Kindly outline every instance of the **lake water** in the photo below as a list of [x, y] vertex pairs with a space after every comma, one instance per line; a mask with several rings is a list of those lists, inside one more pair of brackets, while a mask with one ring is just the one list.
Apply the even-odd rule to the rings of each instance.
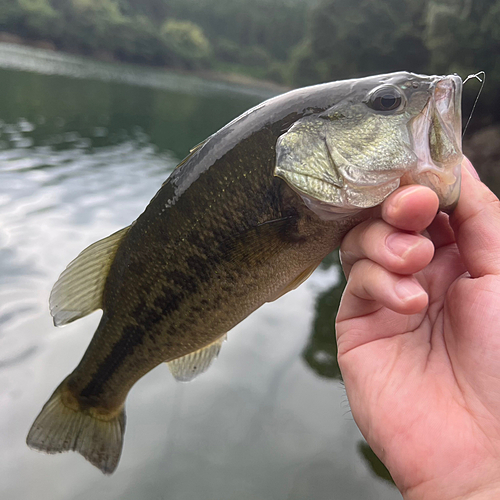
[[5, 44], [0, 49], [0, 499], [33, 500], [104, 499], [237, 500], [391, 500], [401, 497], [356, 428], [349, 409], [336, 362], [333, 322], [343, 285], [336, 258], [332, 255], [302, 287], [269, 305], [264, 306], [231, 331], [219, 357], [207, 373], [188, 384], [175, 383], [166, 366], [157, 367], [134, 386], [127, 400], [127, 429], [121, 463], [113, 476], [105, 477], [75, 452], [49, 456], [28, 449], [24, 441], [32, 422], [56, 386], [78, 363], [99, 321], [100, 311], [63, 328], [54, 328], [48, 309], [48, 295], [61, 270], [86, 246], [129, 224], [140, 214], [180, 159], [195, 145], [248, 108], [271, 96], [268, 92], [147, 68], [95, 62], [80, 58]]

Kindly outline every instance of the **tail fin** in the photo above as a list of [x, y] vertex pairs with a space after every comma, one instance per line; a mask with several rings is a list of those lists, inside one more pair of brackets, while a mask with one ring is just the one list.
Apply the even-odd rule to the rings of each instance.
[[125, 410], [109, 420], [100, 419], [90, 415], [88, 411], [84, 412], [73, 409], [65, 405], [61, 396], [65, 388], [64, 381], [56, 390], [45, 405], [33, 424], [27, 437], [27, 443], [30, 448], [52, 454], [73, 450], [78, 452], [93, 465], [100, 469], [105, 474], [112, 474], [117, 466], [121, 455], [125, 425]]

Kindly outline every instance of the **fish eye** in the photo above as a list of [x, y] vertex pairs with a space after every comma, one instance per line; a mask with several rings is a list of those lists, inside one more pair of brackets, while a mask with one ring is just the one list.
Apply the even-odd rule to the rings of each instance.
[[366, 102], [367, 105], [376, 111], [391, 111], [396, 110], [400, 108], [403, 102], [403, 97], [397, 88], [388, 86], [376, 90], [371, 94]]

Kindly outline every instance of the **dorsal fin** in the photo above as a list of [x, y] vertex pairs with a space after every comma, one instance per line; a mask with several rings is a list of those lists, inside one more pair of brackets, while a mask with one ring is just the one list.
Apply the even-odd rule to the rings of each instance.
[[[180, 161], [174, 169], [175, 170], [176, 170], [183, 165], [200, 149], [207, 143], [211, 136], [199, 143], [195, 146], [191, 148], [189, 154]], [[166, 184], [167, 183], [169, 179], [168, 178], [163, 182], [162, 186]]]
[[211, 136], [210, 136], [199, 143], [192, 148], [190, 150], [190, 154], [187, 158], [192, 155], [198, 150], [209, 140]]
[[214, 359], [216, 358], [220, 351], [222, 344], [227, 337], [227, 333], [214, 342], [203, 348], [181, 357], [175, 359], [167, 363], [170, 371], [176, 380], [186, 382], [191, 380], [208, 369]]
[[128, 226], [105, 238], [94, 243], [81, 252], [67, 267], [60, 276], [52, 289], [49, 300], [50, 310], [56, 326], [64, 325], [89, 314], [102, 307], [102, 297], [105, 283], [110, 267], [120, 243], [129, 230], [130, 226]]

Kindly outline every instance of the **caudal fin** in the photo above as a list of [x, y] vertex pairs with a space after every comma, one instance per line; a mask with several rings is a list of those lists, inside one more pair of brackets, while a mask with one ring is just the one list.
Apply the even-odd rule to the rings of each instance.
[[75, 410], [66, 406], [61, 397], [64, 390], [64, 382], [57, 389], [45, 405], [33, 424], [27, 437], [27, 443], [30, 448], [52, 454], [73, 450], [78, 452], [93, 465], [100, 469], [105, 474], [112, 474], [117, 467], [121, 454], [125, 424], [125, 414], [124, 409], [115, 417], [108, 420], [98, 419], [86, 412]]

